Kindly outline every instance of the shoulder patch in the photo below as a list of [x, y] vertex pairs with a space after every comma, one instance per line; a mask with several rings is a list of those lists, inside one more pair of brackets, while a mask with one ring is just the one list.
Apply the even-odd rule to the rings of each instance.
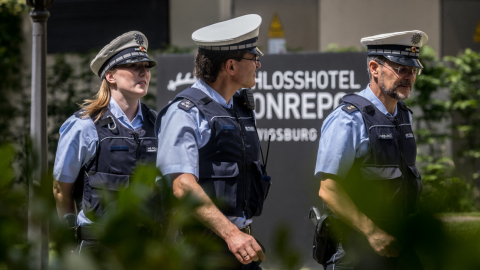
[[343, 110], [351, 114], [352, 113], [359, 110], [358, 108], [351, 104], [346, 104], [342, 107], [342, 111]]
[[195, 104], [189, 100], [185, 98], [183, 100], [182, 99], [178, 105], [178, 109], [179, 108], [185, 111], [189, 111], [191, 108], [195, 106]]

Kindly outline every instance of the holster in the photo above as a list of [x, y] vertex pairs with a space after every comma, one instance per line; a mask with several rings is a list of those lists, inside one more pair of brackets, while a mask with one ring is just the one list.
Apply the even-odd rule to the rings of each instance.
[[317, 262], [325, 267], [326, 262], [331, 258], [336, 251], [336, 245], [334, 239], [333, 227], [332, 225], [334, 217], [333, 217], [326, 213], [321, 215], [317, 208], [313, 206], [310, 211], [309, 218], [314, 222], [315, 226], [315, 231], [313, 241], [313, 257]]

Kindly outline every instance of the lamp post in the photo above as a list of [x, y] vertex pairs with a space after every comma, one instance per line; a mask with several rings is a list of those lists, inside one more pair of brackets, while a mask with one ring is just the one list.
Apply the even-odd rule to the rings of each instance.
[[33, 146], [37, 155], [38, 166], [33, 170], [29, 185], [28, 224], [28, 238], [31, 248], [30, 269], [39, 270], [48, 269], [48, 217], [41, 217], [34, 211], [38, 197], [37, 195], [40, 185], [46, 185], [40, 181], [48, 170], [47, 147], [47, 136], [46, 123], [47, 119], [46, 84], [46, 23], [50, 14], [47, 10], [52, 4], [54, 0], [27, 0], [26, 3], [31, 7], [35, 9], [30, 12], [33, 24], [32, 31], [32, 70], [31, 93], [31, 135]]

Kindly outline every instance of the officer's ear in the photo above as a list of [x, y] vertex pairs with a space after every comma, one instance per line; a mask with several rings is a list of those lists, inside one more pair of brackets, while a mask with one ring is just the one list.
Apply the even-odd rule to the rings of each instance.
[[369, 66], [370, 73], [372, 76], [372, 78], [378, 78], [380, 70], [380, 64], [377, 62], [373, 60], [372, 59], [369, 63], [368, 68]]
[[115, 72], [115, 70], [109, 70], [105, 75], [105, 80], [106, 78], [107, 82], [111, 84], [116, 83], [116, 80], [114, 76]]
[[236, 62], [238, 62], [233, 59], [228, 59], [225, 64], [225, 68], [226, 72], [230, 75], [235, 75], [236, 63]]

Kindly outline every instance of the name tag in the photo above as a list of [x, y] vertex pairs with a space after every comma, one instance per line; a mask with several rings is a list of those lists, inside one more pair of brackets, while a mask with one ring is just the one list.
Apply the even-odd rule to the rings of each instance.
[[128, 151], [128, 146], [126, 145], [111, 145], [110, 148], [111, 151]]
[[234, 125], [222, 125], [221, 128], [223, 130], [235, 130], [235, 129]]
[[407, 139], [410, 138], [414, 138], [414, 137], [413, 133], [409, 133], [405, 134], [405, 136]]
[[157, 152], [157, 147], [151, 146], [147, 146], [147, 147], [146, 151], [149, 152]]
[[388, 133], [390, 134], [379, 134], [379, 139], [393, 139], [393, 137], [392, 133]]
[[252, 126], [245, 126], [245, 130], [250, 132], [254, 132], [255, 130], [256, 129]]

